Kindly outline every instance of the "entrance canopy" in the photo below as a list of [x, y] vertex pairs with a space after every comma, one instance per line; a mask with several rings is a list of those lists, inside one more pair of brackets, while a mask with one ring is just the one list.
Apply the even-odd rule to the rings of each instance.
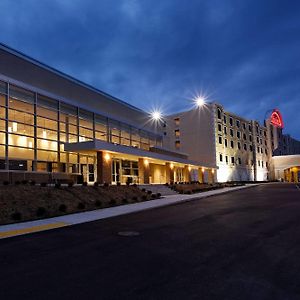
[[285, 181], [292, 182], [298, 182], [300, 178], [299, 174], [300, 168], [300, 155], [285, 155], [283, 156], [276, 156], [272, 157], [272, 161], [274, 168], [275, 179], [280, 180], [284, 179]]
[[218, 168], [214, 165], [200, 165], [199, 162], [194, 161], [176, 156], [159, 153], [144, 150], [137, 148], [116, 144], [109, 143], [99, 140], [92, 140], [94, 141], [89, 141], [74, 143], [65, 143], [65, 151], [78, 152], [84, 152], [84, 153], [88, 152], [103, 151], [128, 155], [164, 161], [167, 162], [171, 162], [198, 167], [211, 168]]

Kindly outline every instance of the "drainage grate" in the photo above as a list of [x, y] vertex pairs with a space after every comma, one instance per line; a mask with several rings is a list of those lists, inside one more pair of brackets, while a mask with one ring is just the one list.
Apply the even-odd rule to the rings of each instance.
[[119, 234], [117, 235], [127, 237], [139, 236], [140, 234], [139, 232], [135, 231], [121, 231], [117, 233]]

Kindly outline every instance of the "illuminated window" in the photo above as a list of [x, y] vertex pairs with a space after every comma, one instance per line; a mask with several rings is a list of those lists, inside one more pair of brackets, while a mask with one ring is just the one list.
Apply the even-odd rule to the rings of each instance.
[[178, 129], [176, 130], [175, 131], [175, 137], [180, 137], [180, 130]]
[[174, 121], [176, 126], [179, 126], [180, 124], [180, 118], [175, 118]]
[[180, 141], [175, 141], [175, 147], [176, 149], [180, 149]]

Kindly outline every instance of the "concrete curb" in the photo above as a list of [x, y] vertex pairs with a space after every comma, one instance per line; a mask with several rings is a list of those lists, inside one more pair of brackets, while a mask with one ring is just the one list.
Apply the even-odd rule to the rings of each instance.
[[249, 184], [249, 185], [227, 188], [189, 195], [182, 194], [166, 196], [160, 199], [137, 203], [119, 206], [72, 214], [45, 219], [5, 225], [0, 226], [0, 239], [37, 232], [42, 231], [89, 222], [128, 214], [166, 206], [196, 200], [202, 199], [213, 196], [232, 192], [252, 187], [258, 186], [260, 184]]

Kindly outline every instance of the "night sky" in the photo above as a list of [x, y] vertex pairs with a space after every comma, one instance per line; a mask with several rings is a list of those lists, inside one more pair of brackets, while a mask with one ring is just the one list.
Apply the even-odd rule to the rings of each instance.
[[299, 120], [300, 100], [300, 1], [210, 0], [204, 1], [184, 0], [50, 0], [0, 0], [1, 19], [0, 41], [5, 44], [108, 93], [147, 111], [160, 106], [165, 114], [192, 108], [192, 98], [199, 94], [204, 94], [208, 101], [215, 101], [224, 105], [225, 109], [245, 117], [262, 121], [267, 111], [273, 108], [281, 109], [286, 126], [285, 131], [300, 140]]

